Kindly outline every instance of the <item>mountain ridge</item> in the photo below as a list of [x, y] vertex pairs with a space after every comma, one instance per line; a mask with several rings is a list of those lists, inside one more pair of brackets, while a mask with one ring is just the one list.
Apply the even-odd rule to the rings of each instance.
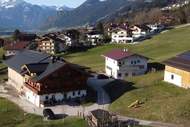
[[31, 4], [23, 0], [0, 0], [0, 28], [8, 29], [12, 28], [14, 31], [14, 29], [29, 30], [34, 29], [38, 29], [46, 22], [48, 18], [50, 18], [54, 16], [60, 11], [69, 11], [73, 9], [65, 6], [59, 7], [48, 6]]
[[128, 12], [136, 10], [137, 10], [140, 8], [155, 6], [155, 7], [159, 6], [161, 7], [166, 5], [171, 1], [176, 1], [174, 0], [130, 0], [86, 0], [82, 5], [73, 10], [66, 13], [63, 13], [56, 16], [53, 22], [49, 22], [48, 24], [49, 26], [47, 27], [70, 27], [81, 26], [87, 24], [94, 24], [98, 22], [107, 18], [112, 19], [116, 12], [120, 13], [120, 12], [124, 13], [121, 11]]

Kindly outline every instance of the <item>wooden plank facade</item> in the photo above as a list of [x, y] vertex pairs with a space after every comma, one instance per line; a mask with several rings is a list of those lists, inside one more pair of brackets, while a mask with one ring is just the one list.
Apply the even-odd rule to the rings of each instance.
[[[26, 81], [25, 85], [29, 88], [31, 89], [32, 87], [33, 92], [40, 95], [44, 94], [60, 92], [67, 92], [75, 90], [82, 90], [87, 88], [87, 81], [88, 75], [83, 73], [83, 72], [79, 70], [74, 68], [67, 64], [58, 70], [52, 73], [46, 77], [41, 80], [37, 82], [33, 81], [30, 79], [26, 80]], [[27, 75], [26, 77], [28, 77]]]

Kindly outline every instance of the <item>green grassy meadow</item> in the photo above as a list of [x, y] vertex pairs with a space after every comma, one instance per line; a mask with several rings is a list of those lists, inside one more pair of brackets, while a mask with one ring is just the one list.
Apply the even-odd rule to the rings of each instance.
[[168, 32], [163, 33], [153, 37], [152, 39], [147, 40], [142, 43], [136, 44], [136, 45], [116, 44], [109, 44], [91, 49], [90, 49], [86, 52], [75, 53], [66, 55], [63, 55], [68, 61], [85, 66], [89, 67], [93, 70], [102, 72], [103, 70], [104, 72], [104, 59], [101, 55], [115, 48], [128, 48], [130, 51], [140, 53], [152, 59], [150, 60], [153, 61], [157, 61], [159, 62], [177, 54], [185, 51], [190, 50], [190, 26], [187, 27], [178, 29], [174, 29]]
[[[132, 82], [135, 89], [128, 91], [125, 93], [111, 104], [110, 109], [112, 111], [124, 115], [137, 118], [151, 120], [156, 120], [160, 121], [190, 125], [190, 91], [180, 88], [174, 86], [169, 84], [162, 81], [164, 73], [161, 70], [160, 72], [145, 74], [147, 75], [130, 78], [126, 78], [126, 81]], [[70, 54], [64, 56], [68, 61], [88, 67], [95, 71], [104, 72], [104, 59], [101, 55], [115, 48], [127, 48], [131, 51], [142, 54], [150, 58], [150, 62], [161, 62], [166, 59], [176, 55], [177, 54], [190, 50], [190, 26], [182, 28], [174, 29], [169, 31], [155, 36], [151, 39], [147, 40], [142, 43], [134, 45], [128, 45], [120, 44], [122, 45], [109, 44], [88, 50], [87, 52], [83, 52]], [[144, 104], [137, 108], [128, 108], [129, 105], [136, 100], [141, 100]]]
[[82, 119], [78, 118], [70, 117], [60, 120], [48, 121], [44, 121], [42, 117], [30, 114], [25, 114], [19, 107], [5, 99], [1, 98], [0, 99], [0, 127], [87, 127], [87, 123]]
[[[110, 110], [117, 113], [124, 115], [138, 118], [142, 119], [153, 120], [176, 123], [190, 125], [190, 91], [180, 88], [174, 86], [167, 83], [163, 82], [163, 71], [158, 72], [146, 74], [147, 75], [130, 78], [126, 78], [126, 80], [132, 82], [135, 89], [126, 92], [120, 97], [116, 100], [110, 105]], [[174, 29], [170, 31], [160, 34], [150, 39], [138, 44], [134, 45], [119, 45], [109, 44], [91, 49], [85, 52], [75, 53], [71, 54], [63, 55], [65, 59], [73, 63], [89, 67], [93, 70], [99, 72], [104, 72], [104, 59], [101, 55], [115, 48], [127, 48], [131, 51], [143, 54], [151, 59], [150, 61], [160, 62], [164, 60], [177, 54], [181, 53], [190, 49], [190, 26], [184, 28]], [[44, 122], [41, 117], [29, 114], [24, 116], [24, 112], [15, 105], [5, 99], [0, 98], [0, 126], [7, 127], [61, 127], [86, 127], [86, 122], [80, 119], [76, 118], [68, 118], [64, 120], [61, 120]], [[137, 108], [128, 108], [129, 105], [136, 100], [142, 101], [144, 103]], [[4, 52], [0, 49], [0, 55]], [[0, 66], [4, 67], [1, 63]]]

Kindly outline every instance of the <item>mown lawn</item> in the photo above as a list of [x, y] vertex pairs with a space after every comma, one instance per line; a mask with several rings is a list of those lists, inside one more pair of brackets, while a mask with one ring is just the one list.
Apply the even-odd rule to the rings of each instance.
[[[132, 78], [127, 78], [126, 80], [133, 83], [133, 87], [136, 87], [133, 90], [126, 92], [120, 97], [113, 102], [110, 107], [110, 110], [128, 116], [144, 119], [151, 120], [155, 120], [190, 125], [190, 90], [186, 90], [181, 88], [176, 87], [167, 83], [163, 82], [163, 71], [154, 73], [150, 73], [146, 75]], [[68, 61], [85, 66], [89, 67], [93, 70], [100, 72], [104, 72], [104, 59], [101, 55], [115, 48], [127, 48], [134, 52], [140, 53], [150, 58], [150, 62], [161, 62], [166, 59], [188, 50], [190, 49], [190, 25], [188, 27], [170, 30], [170, 31], [160, 34], [150, 39], [136, 45], [114, 45], [107, 44], [107, 45], [91, 49], [86, 52], [75, 53], [66, 55], [64, 56]], [[138, 108], [128, 108], [129, 105], [136, 100], [140, 100], [144, 103]]]
[[5, 99], [1, 98], [0, 99], [0, 127], [87, 127], [87, 123], [83, 120], [82, 119], [69, 117], [63, 120], [47, 121], [43, 121], [42, 117], [30, 114], [24, 115], [24, 113], [19, 107]]
[[[154, 120], [183, 124], [189, 125], [190, 123], [189, 118], [190, 120], [190, 90], [186, 90], [167, 83], [163, 82], [163, 72], [161, 71], [162, 72], [150, 73], [143, 76], [128, 78], [126, 80], [135, 84], [133, 86], [135, 89], [128, 91], [119, 98], [112, 103], [110, 107], [110, 110], [114, 112], [120, 113], [120, 114], [141, 119]], [[144, 103], [138, 106], [140, 107], [136, 108], [128, 108], [128, 106], [135, 101], [138, 100]]]

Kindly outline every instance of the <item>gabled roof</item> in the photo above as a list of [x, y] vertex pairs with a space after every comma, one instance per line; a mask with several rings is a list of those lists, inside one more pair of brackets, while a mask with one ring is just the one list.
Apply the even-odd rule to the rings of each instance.
[[121, 49], [115, 49], [111, 51], [103, 55], [103, 56], [116, 60], [121, 60], [128, 57], [136, 55], [142, 57], [147, 58], [145, 59], [149, 59], [147, 57], [134, 53], [133, 53], [129, 51], [125, 51]]
[[49, 75], [56, 71], [60, 68], [64, 66], [65, 64], [66, 66], [66, 63], [62, 61], [57, 61], [55, 62], [50, 62], [47, 66], [47, 67], [40, 75], [33, 78], [33, 81], [37, 81], [35, 82], [42, 80], [48, 76]]
[[190, 71], [190, 51], [183, 53], [169, 59], [163, 62], [164, 64], [177, 68], [182, 69], [188, 71]]
[[22, 65], [22, 69], [26, 68], [30, 73], [36, 73], [38, 75], [45, 71], [48, 65], [48, 63], [33, 63], [29, 64], [25, 64], [23, 67]]
[[19, 53], [15, 56], [9, 59], [4, 62], [6, 65], [14, 70], [19, 73], [22, 74], [23, 70], [22, 71], [23, 67], [25, 67], [27, 68], [29, 72], [38, 74], [34, 77], [33, 76], [33, 81], [39, 81], [46, 77], [47, 76], [65, 65], [65, 62], [62, 60], [57, 60], [50, 55], [48, 55], [44, 53], [28, 50], [24, 50], [23, 52]]
[[13, 57], [3, 62], [6, 64], [6, 65], [14, 70], [19, 73], [21, 73], [21, 68], [24, 64], [25, 65], [33, 63], [38, 63], [42, 62], [46, 63], [50, 61], [46, 58], [49, 58], [50, 56], [50, 55], [43, 53], [35, 51], [29, 50], [23, 50], [23, 51], [17, 54]]
[[128, 28], [124, 27], [117, 27], [111, 30], [112, 32], [116, 31], [120, 31], [123, 30], [128, 32], [130, 30]]
[[147, 31], [152, 29], [145, 24], [141, 24], [143, 25], [133, 25], [141, 29]]

